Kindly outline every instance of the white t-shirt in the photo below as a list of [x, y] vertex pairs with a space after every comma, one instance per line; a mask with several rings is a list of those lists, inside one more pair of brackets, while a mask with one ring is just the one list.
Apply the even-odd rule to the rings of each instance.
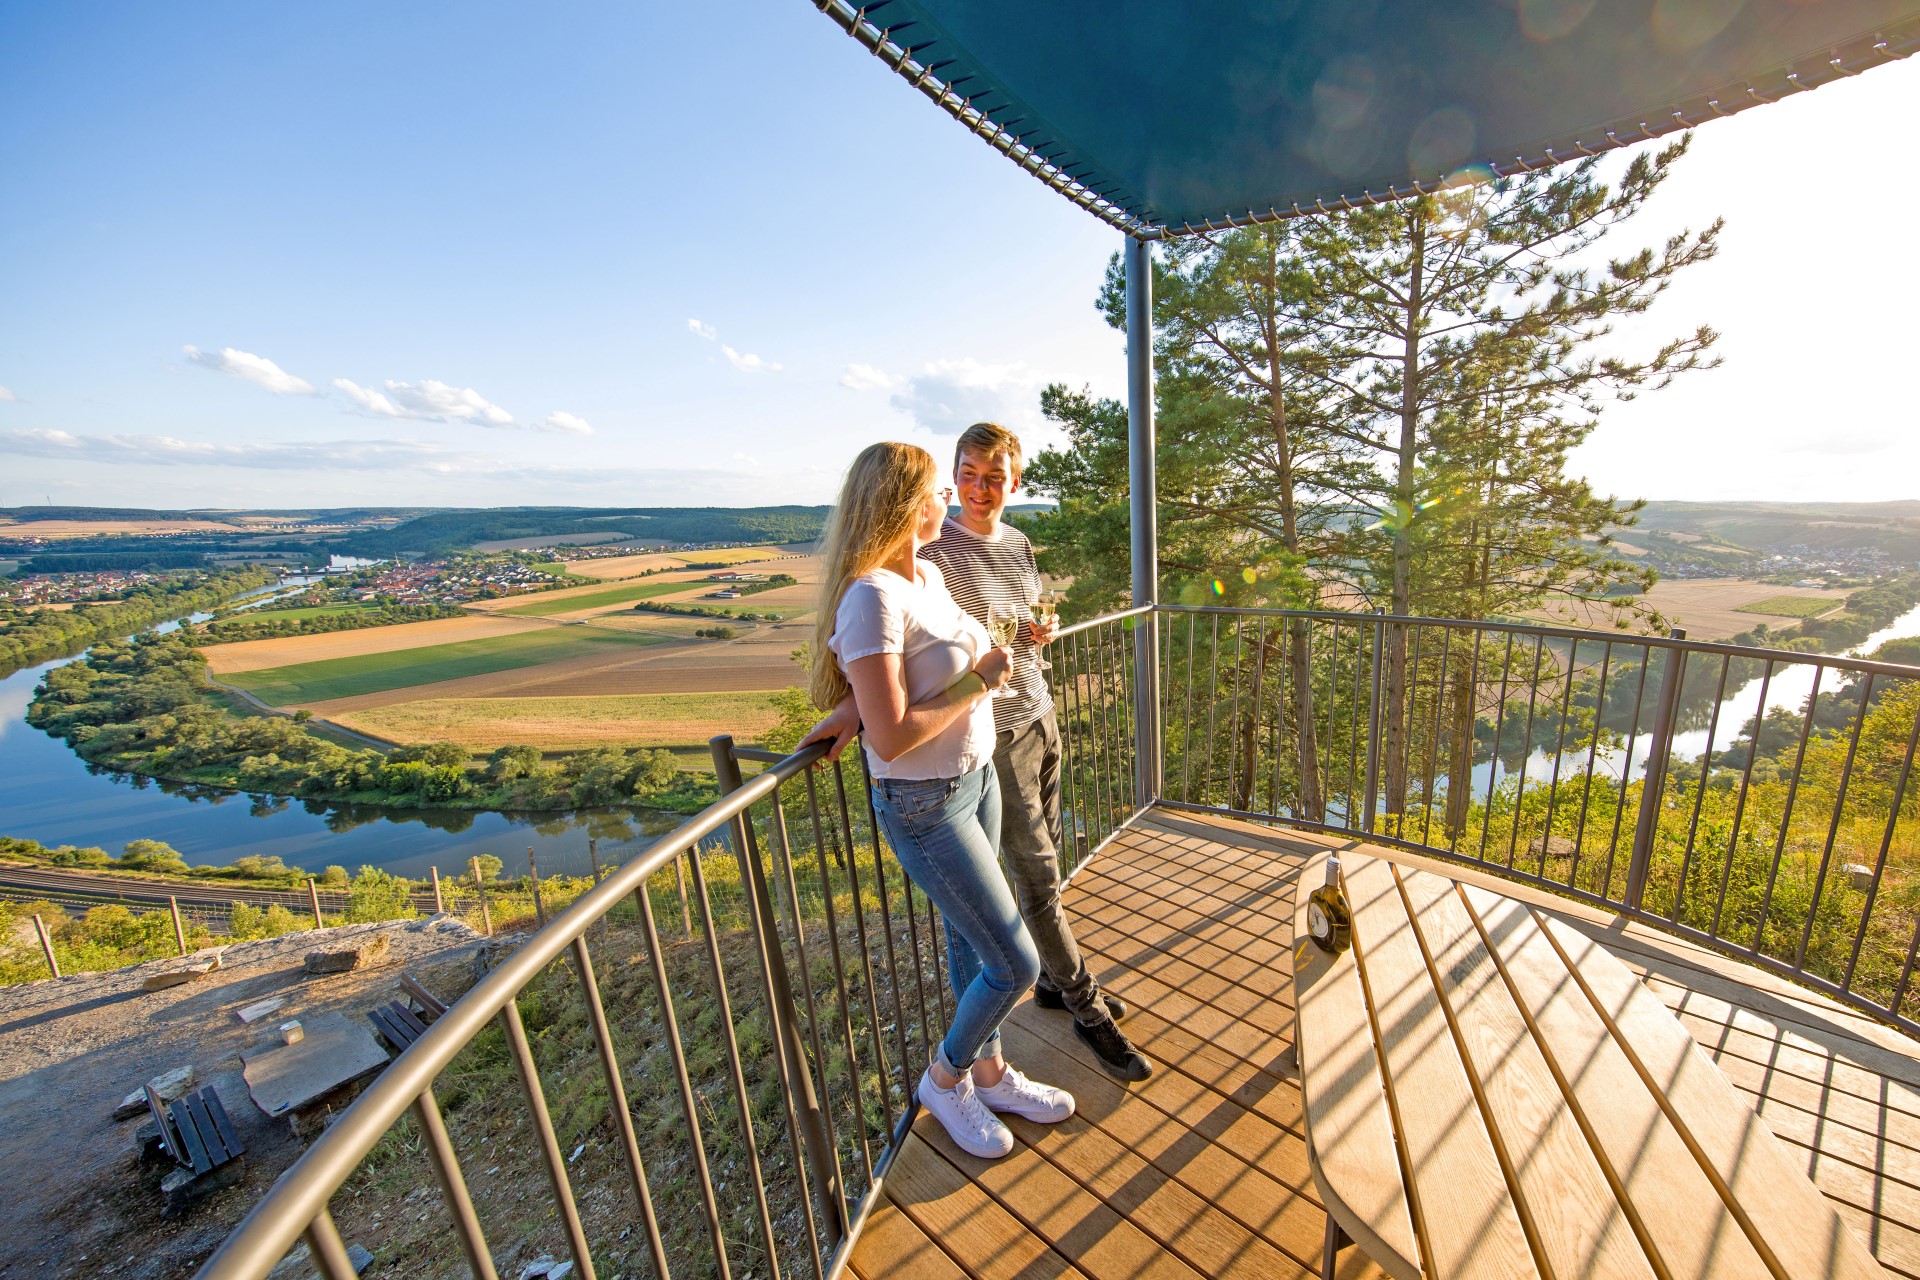
[[[883, 568], [856, 577], [847, 587], [836, 610], [834, 631], [828, 643], [843, 671], [852, 661], [882, 653], [901, 654], [909, 706], [932, 699], [968, 672], [991, 645], [985, 629], [955, 603], [937, 566], [917, 561], [918, 583]], [[994, 751], [994, 715], [990, 698], [981, 697], [941, 733], [889, 762], [880, 760], [868, 747], [868, 761], [873, 777], [905, 780], [960, 777], [988, 763]]]

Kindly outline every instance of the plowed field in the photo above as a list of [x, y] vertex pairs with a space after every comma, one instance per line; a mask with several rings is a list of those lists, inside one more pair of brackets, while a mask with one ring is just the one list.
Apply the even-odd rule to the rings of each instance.
[[423, 700], [370, 709], [338, 717], [341, 724], [399, 743], [450, 740], [479, 752], [509, 743], [526, 744], [553, 751], [599, 746], [681, 746], [704, 742], [717, 732], [732, 732], [742, 741], [754, 741], [777, 721], [777, 717], [767, 693], [750, 692], [608, 696], [528, 697]]
[[470, 616], [306, 636], [274, 638], [208, 646], [202, 650], [214, 675], [221, 676], [248, 671], [512, 635], [548, 625], [533, 619]]

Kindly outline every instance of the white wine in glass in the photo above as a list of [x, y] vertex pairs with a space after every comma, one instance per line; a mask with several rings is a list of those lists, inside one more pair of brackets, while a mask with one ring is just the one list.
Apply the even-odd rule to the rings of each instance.
[[[1030, 606], [1033, 621], [1038, 625], [1043, 627], [1053, 622], [1057, 615], [1057, 599], [1054, 591], [1042, 589]], [[1035, 643], [1036, 665], [1040, 670], [1051, 670], [1053, 665], [1044, 655], [1043, 647]]]
[[[994, 604], [989, 606], [987, 621], [987, 629], [990, 639], [995, 646], [1012, 648], [1020, 617], [1012, 606]], [[993, 691], [992, 697], [1012, 696], [1013, 690], [1004, 687]]]

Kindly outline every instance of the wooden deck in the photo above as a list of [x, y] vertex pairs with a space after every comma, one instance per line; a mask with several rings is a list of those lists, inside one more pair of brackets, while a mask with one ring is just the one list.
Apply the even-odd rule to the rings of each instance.
[[[1292, 923], [1296, 876], [1314, 850], [1353, 842], [1158, 810], [1123, 834], [1070, 884], [1065, 900], [1082, 948], [1099, 978], [1134, 1009], [1124, 1028], [1158, 1066], [1154, 1078], [1129, 1090], [1105, 1075], [1073, 1034], [1067, 1015], [1021, 1003], [1003, 1030], [1008, 1057], [1029, 1074], [1073, 1091], [1079, 1114], [1058, 1127], [1012, 1122], [1017, 1145], [1010, 1157], [986, 1163], [960, 1153], [924, 1115], [896, 1160], [850, 1263], [861, 1280], [1027, 1277], [1315, 1277], [1325, 1219], [1308, 1171], [1298, 1074], [1293, 1057]], [[1652, 930], [1486, 877], [1502, 893], [1547, 907], [1614, 950], [1669, 1006], [1776, 1134], [1806, 1161], [1808, 1173], [1888, 1270], [1920, 1279], [1920, 1045], [1816, 995]], [[1341, 1277], [1382, 1276], [1356, 1249], [1342, 1254]], [[1448, 863], [1445, 872], [1464, 881], [1474, 875]]]

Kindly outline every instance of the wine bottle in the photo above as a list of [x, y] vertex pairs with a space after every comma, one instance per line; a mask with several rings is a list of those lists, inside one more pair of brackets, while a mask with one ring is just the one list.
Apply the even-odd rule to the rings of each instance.
[[1351, 946], [1351, 909], [1341, 881], [1341, 865], [1338, 858], [1330, 856], [1326, 862], [1326, 883], [1312, 891], [1308, 899], [1307, 920], [1309, 934], [1313, 942], [1325, 952], [1336, 955], [1346, 951]]

